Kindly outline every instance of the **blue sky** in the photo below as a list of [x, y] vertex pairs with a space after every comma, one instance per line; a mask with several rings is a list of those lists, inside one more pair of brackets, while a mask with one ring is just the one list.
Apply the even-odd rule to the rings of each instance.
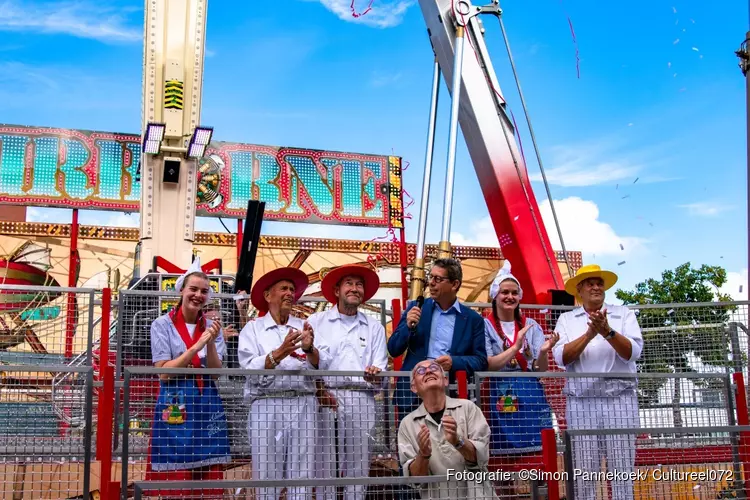
[[[729, 0], [707, 7], [705, 2], [677, 0], [637, 0], [629, 2], [562, 1], [521, 2], [503, 1], [506, 27], [568, 249], [584, 251], [584, 260], [616, 269], [625, 288], [684, 262], [723, 265], [730, 274], [729, 294], [746, 299], [747, 251], [745, 84], [734, 54], [748, 27], [747, 2]], [[290, 0], [272, 8], [254, 8], [229, 2], [209, 2], [202, 123], [215, 126], [217, 140], [399, 155], [411, 163], [405, 174], [406, 191], [418, 198], [421, 188], [433, 56], [420, 10], [415, 1], [374, 1], [371, 13], [356, 19], [350, 14], [350, 0]], [[0, 0], [0, 122], [137, 133], [140, 129], [143, 1], [74, 0], [63, 2]], [[453, 243], [497, 245], [485, 203], [464, 144], [459, 139]], [[497, 22], [486, 18], [487, 40], [502, 89], [517, 120], [531, 176], [539, 174]], [[442, 85], [428, 241], [438, 242], [447, 140], [449, 97]], [[265, 223], [265, 233], [371, 239], [383, 235], [381, 230], [275, 223]], [[137, 217], [96, 212], [82, 215], [81, 221], [137, 225]], [[34, 209], [29, 215], [37, 220], [67, 220], [65, 211]], [[406, 228], [410, 242], [416, 239], [417, 200]], [[542, 211], [550, 213], [542, 182], [533, 183]], [[576, 52], [567, 17], [574, 25], [580, 61], [580, 79], [576, 70]], [[223, 230], [216, 220], [200, 220], [198, 228]], [[557, 249], [555, 229], [547, 215], [547, 228]], [[356, 9], [362, 11], [370, 0], [356, 0]]]

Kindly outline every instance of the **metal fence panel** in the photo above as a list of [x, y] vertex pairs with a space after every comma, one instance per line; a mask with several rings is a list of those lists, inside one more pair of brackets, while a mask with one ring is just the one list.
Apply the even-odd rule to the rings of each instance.
[[[643, 352], [637, 363], [639, 372], [650, 373], [689, 372], [694, 371], [706, 373], [727, 373], [731, 371], [743, 371], [747, 377], [748, 357], [748, 301], [712, 303], [654, 304], [628, 306], [636, 315], [644, 340]], [[523, 314], [537, 321], [545, 332], [553, 331], [560, 315], [576, 308], [569, 306], [522, 305]], [[470, 303], [466, 304], [489, 318], [492, 306], [488, 303]], [[558, 369], [550, 356], [550, 369]]]
[[0, 363], [19, 365], [90, 365], [94, 325], [94, 290], [88, 289], [53, 287], [43, 287], [2, 284], [0, 288]]
[[[0, 489], [14, 498], [57, 498], [88, 497], [91, 479], [90, 474], [92, 459], [92, 423], [93, 403], [92, 399], [93, 371], [91, 367], [70, 368], [63, 366], [33, 367], [27, 366], [0, 366], [0, 468], [3, 472], [0, 481]], [[58, 387], [54, 397], [50, 387], [52, 380], [63, 374], [68, 375], [65, 379], [72, 384]], [[67, 414], [81, 415], [83, 417], [72, 421], [61, 418], [56, 410], [55, 405]]]
[[[740, 447], [740, 433], [750, 432], [750, 426], [718, 426], [687, 429], [662, 428], [569, 430], [565, 432], [565, 484], [566, 498], [583, 500], [607, 494], [608, 487], [612, 490], [613, 498], [743, 498], [746, 494], [743, 482], [741, 456], [747, 456], [746, 444]], [[635, 437], [639, 432], [661, 437], [651, 442], [641, 442]], [[603, 456], [596, 448], [603, 444], [608, 458], [600, 462], [596, 458]], [[675, 443], [679, 443], [677, 451], [672, 453]], [[635, 458], [625, 456], [632, 450]]]

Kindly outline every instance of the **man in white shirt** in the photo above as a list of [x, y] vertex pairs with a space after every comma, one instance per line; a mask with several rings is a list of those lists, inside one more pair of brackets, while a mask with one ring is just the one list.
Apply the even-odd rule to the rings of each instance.
[[[570, 278], [565, 285], [566, 291], [577, 298], [583, 306], [560, 315], [555, 330], [560, 336], [559, 342], [553, 349], [554, 360], [569, 373], [637, 373], [636, 360], [640, 357], [643, 346], [643, 337], [634, 313], [626, 307], [604, 304], [605, 292], [616, 283], [617, 277], [613, 272], [602, 270], [598, 265], [588, 265], [579, 269], [575, 277]], [[568, 378], [564, 391], [567, 397], [566, 414], [569, 429], [589, 429], [636, 428], [640, 426], [635, 378], [591, 378]], [[633, 496], [633, 481], [622, 478], [634, 470], [636, 434], [623, 435], [599, 435], [577, 436], [573, 437], [574, 468], [589, 472], [600, 472], [602, 454], [601, 449], [605, 451], [608, 471], [617, 473], [617, 479], [612, 482], [612, 500], [631, 500]], [[581, 475], [576, 481], [576, 498], [591, 500], [596, 498], [596, 482]]]
[[[360, 306], [375, 295], [379, 287], [379, 276], [369, 267], [350, 265], [336, 268], [324, 276], [321, 287], [324, 298], [336, 305], [329, 310], [313, 314], [308, 320], [324, 345], [328, 346], [330, 363], [321, 363], [321, 370], [356, 371], [365, 373], [365, 377], [325, 377], [319, 389], [319, 400], [321, 404], [318, 414], [318, 478], [344, 477], [368, 477], [370, 468], [369, 439], [377, 420], [374, 395], [379, 388], [381, 380], [373, 376], [387, 368], [386, 338], [383, 325], [377, 320], [358, 310]], [[365, 500], [365, 486], [346, 486], [344, 498], [354, 500]], [[336, 492], [334, 487], [317, 488], [317, 498], [336, 500]]]
[[[248, 428], [252, 457], [253, 480], [306, 479], [314, 477], [315, 445], [315, 419], [317, 407], [314, 378], [300, 375], [262, 376], [247, 376], [245, 395], [250, 401]], [[313, 370], [326, 363], [327, 348], [320, 342], [315, 342], [314, 329], [307, 323], [291, 315], [292, 308], [308, 287], [307, 275], [296, 268], [279, 268], [261, 277], [251, 291], [251, 301], [258, 310], [267, 314], [247, 324], [241, 331], [238, 349], [239, 364], [242, 368], [254, 370]], [[309, 499], [312, 495], [312, 487], [289, 487], [286, 499]], [[282, 488], [257, 488], [255, 499], [278, 499]]]

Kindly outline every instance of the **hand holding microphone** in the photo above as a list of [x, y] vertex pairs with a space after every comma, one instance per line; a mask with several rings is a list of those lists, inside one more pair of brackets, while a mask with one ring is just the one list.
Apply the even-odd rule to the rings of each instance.
[[407, 325], [411, 330], [415, 329], [420, 320], [421, 316], [421, 310], [424, 303], [424, 296], [419, 296], [416, 301], [416, 305], [409, 310], [407, 314]]

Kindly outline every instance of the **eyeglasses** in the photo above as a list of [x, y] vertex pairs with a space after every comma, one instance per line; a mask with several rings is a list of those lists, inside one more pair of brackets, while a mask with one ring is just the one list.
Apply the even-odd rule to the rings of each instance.
[[427, 281], [430, 282], [434, 281], [435, 282], [439, 284], [445, 281], [449, 281], [451, 279], [447, 277], [445, 277], [432, 275], [428, 275], [427, 277]]
[[427, 366], [422, 366], [418, 367], [415, 371], [415, 373], [421, 376], [426, 374], [428, 371], [431, 372], [435, 373], [442, 372], [442, 367], [436, 363], [433, 363]]

